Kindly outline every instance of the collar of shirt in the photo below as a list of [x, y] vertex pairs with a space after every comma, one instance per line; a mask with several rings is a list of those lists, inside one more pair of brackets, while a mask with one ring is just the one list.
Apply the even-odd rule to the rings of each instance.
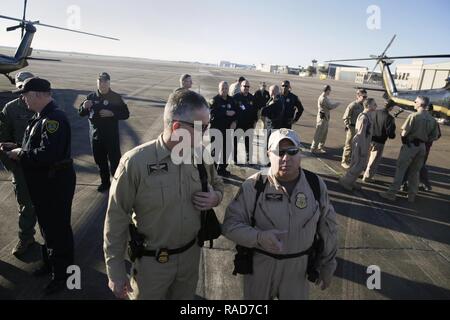
[[40, 117], [40, 118], [45, 116], [49, 113], [55, 109], [56, 109], [56, 105], [54, 104], [53, 100], [48, 104], [47, 104], [39, 114], [40, 115], [36, 114], [36, 117]]
[[170, 155], [171, 152], [167, 147], [163, 140], [163, 134], [162, 134], [158, 137], [156, 145], [156, 151], [157, 161], [159, 162], [166, 158]]

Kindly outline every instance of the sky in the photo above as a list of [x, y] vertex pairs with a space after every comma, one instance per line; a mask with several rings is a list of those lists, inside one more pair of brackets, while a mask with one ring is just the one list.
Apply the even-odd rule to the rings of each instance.
[[[41, 49], [180, 61], [194, 61], [214, 63], [224, 60], [245, 64], [263, 63], [296, 66], [308, 66], [313, 58], [319, 61], [344, 58], [362, 58], [381, 53], [395, 33], [397, 37], [387, 55], [440, 54], [450, 53], [450, 25], [447, 17], [450, 12], [450, 0], [294, 0], [276, 1], [268, 0], [226, 1], [206, 0], [166, 0], [162, 1], [148, 0], [109, 1], [102, 0], [28, 0], [27, 19], [64, 27], [80, 26], [80, 30], [120, 38], [120, 41], [111, 41], [37, 26], [32, 48]], [[14, 21], [0, 19], [0, 46], [17, 46], [20, 40], [20, 31], [6, 32], [5, 27], [14, 25]], [[0, 15], [22, 17], [23, 0], [0, 1]], [[357, 64], [369, 66], [374, 62], [363, 62]]]

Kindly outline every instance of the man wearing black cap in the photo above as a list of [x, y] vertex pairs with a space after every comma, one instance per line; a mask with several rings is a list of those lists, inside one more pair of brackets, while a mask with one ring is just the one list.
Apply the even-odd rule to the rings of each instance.
[[60, 110], [52, 100], [50, 83], [46, 79], [30, 78], [25, 81], [22, 89], [15, 91], [22, 95], [29, 109], [36, 112], [25, 131], [22, 147], [8, 152], [9, 158], [19, 162], [23, 169], [30, 194], [45, 243], [42, 248], [44, 266], [34, 272], [36, 276], [52, 274], [51, 282], [45, 287], [45, 294], [51, 294], [66, 288], [67, 267], [73, 264], [73, 236], [70, 222], [72, 202], [75, 190], [76, 178], [71, 157], [71, 130], [69, 122], [64, 112]]
[[99, 75], [97, 82], [97, 91], [89, 94], [79, 107], [79, 116], [89, 116], [90, 130], [90, 136], [94, 159], [99, 168], [101, 183], [97, 190], [102, 193], [110, 188], [110, 174], [114, 175], [121, 157], [118, 120], [125, 120], [129, 118], [129, 111], [127, 106], [122, 99], [120, 95], [110, 89], [110, 77], [108, 73], [104, 72]]
[[[36, 217], [25, 179], [23, 171], [20, 165], [13, 161], [6, 155], [6, 151], [16, 148], [22, 144], [24, 133], [30, 119], [34, 116], [34, 112], [28, 109], [21, 96], [6, 104], [0, 114], [0, 160], [4, 166], [12, 175], [12, 181], [18, 206], [19, 216], [19, 225], [18, 240], [11, 253], [16, 256], [20, 256], [26, 252], [28, 248], [34, 244], [34, 240]], [[22, 88], [23, 82], [27, 79], [35, 76], [29, 72], [18, 72], [15, 77], [15, 82], [17, 89]]]
[[282, 96], [285, 107], [284, 113], [282, 117], [282, 128], [286, 128], [291, 129], [293, 123], [297, 122], [300, 118], [304, 110], [303, 106], [297, 95], [293, 94], [291, 91], [290, 81], [286, 80], [282, 82]]

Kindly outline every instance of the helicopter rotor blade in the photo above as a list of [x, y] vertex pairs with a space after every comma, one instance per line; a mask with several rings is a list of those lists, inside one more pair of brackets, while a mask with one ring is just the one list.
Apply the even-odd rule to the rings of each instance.
[[382, 59], [384, 58], [387, 51], [389, 49], [396, 37], [396, 34], [394, 34], [394, 35], [388, 44], [383, 52], [378, 58], [378, 59], [367, 80], [368, 83], [370, 81], [373, 74], [379, 64], [381, 60]]
[[388, 49], [389, 49], [396, 37], [395, 33], [394, 35], [383, 52], [380, 56], [380, 57], [384, 57]]
[[61, 30], [73, 32], [83, 34], [94, 36], [107, 39], [113, 40], [120, 41], [120, 39], [107, 36], [100, 35], [98, 34], [90, 33], [72, 29], [55, 26], [41, 23], [39, 22], [35, 23], [34, 24], [46, 27], [53, 28]]
[[0, 18], [16, 21], [20, 22], [24, 24], [29, 23], [35, 25], [39, 25], [45, 27], [53, 28], [66, 31], [89, 35], [98, 37], [113, 40], [120, 41], [120, 39], [102, 35], [86, 32], [55, 26], [47, 24], [41, 23], [38, 21], [29, 21], [11, 17], [7, 16], [0, 15]]
[[20, 22], [24, 22], [24, 20], [12, 17], [0, 15], [0, 18], [11, 20]]
[[380, 60], [384, 60], [391, 59], [395, 60], [400, 59], [404, 59], [433, 58], [450, 58], [450, 54], [436, 54], [434, 55], [423, 55], [403, 56], [395, 56], [389, 57], [391, 56], [386, 56], [382, 58], [377, 57], [377, 58], [370, 57], [370, 58], [350, 59], [346, 59], [330, 60], [324, 62], [338, 62], [359, 61], [363, 61]]
[[[24, 0], [24, 7], [22, 20], [25, 21], [26, 15], [27, 0]], [[24, 25], [22, 22], [21, 27], [22, 27], [21, 32], [21, 38], [23, 38], [24, 32]]]

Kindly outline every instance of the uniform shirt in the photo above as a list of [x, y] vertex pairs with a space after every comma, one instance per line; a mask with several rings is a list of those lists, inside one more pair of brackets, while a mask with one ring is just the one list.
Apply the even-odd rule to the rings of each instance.
[[373, 126], [372, 141], [384, 144], [388, 138], [393, 140], [395, 137], [395, 133], [396, 129], [395, 120], [393, 116], [389, 114], [389, 111], [384, 108], [383, 109], [377, 110], [373, 112]]
[[283, 122], [285, 111], [285, 105], [284, 105], [282, 97], [277, 97], [279, 98], [275, 99], [272, 97], [269, 101], [267, 105], [267, 106], [262, 109], [261, 114], [263, 117], [267, 117], [270, 121], [270, 129], [279, 129], [285, 127], [283, 126]]
[[236, 102], [239, 109], [237, 127], [238, 128], [246, 129], [253, 128], [258, 119], [258, 109], [255, 104], [254, 96], [248, 92], [247, 96], [241, 93], [237, 93], [233, 98]]
[[270, 98], [269, 92], [266, 90], [260, 90], [262, 89], [255, 91], [254, 95], [256, 107], [260, 110], [264, 107], [265, 107], [268, 102]]
[[320, 113], [324, 114], [325, 119], [328, 120], [330, 119], [330, 110], [331, 110], [335, 109], [338, 105], [338, 103], [331, 103], [328, 97], [327, 96], [326, 97], [324, 92], [319, 96], [318, 101], [318, 111], [317, 120], [318, 122], [321, 118]]
[[34, 115], [26, 129], [22, 145], [22, 150], [19, 156], [21, 165], [25, 170], [42, 169], [48, 169], [52, 166], [62, 161], [71, 159], [71, 130], [69, 122], [64, 112], [58, 109], [55, 103], [52, 101], [38, 114]]
[[357, 102], [358, 101], [352, 101], [347, 107], [344, 113], [343, 118], [344, 122], [346, 126], [355, 126], [356, 124], [357, 119], [360, 113], [364, 112], [364, 108], [362, 104]]
[[265, 189], [259, 196], [255, 213], [255, 227], [251, 227], [251, 216], [254, 206], [256, 195], [255, 184], [260, 173], [254, 174], [243, 183], [239, 192], [226, 210], [223, 226], [223, 235], [243, 247], [264, 249], [257, 244], [257, 233], [261, 231], [276, 229], [289, 232], [282, 237], [283, 247], [282, 254], [297, 253], [308, 249], [312, 245], [317, 228], [324, 241], [324, 251], [321, 259], [323, 267], [328, 263], [331, 269], [336, 266], [335, 256], [337, 251], [337, 233], [336, 214], [330, 202], [326, 185], [319, 176], [319, 181], [321, 193], [320, 202], [316, 201], [312, 190], [306, 179], [304, 172], [301, 170], [299, 179], [290, 196], [271, 173], [269, 169], [268, 179]]
[[22, 144], [24, 133], [30, 119], [34, 116], [34, 112], [28, 109], [27, 105], [19, 98], [14, 100], [7, 103], [3, 109], [0, 113], [0, 142], [15, 142], [18, 146]]
[[285, 113], [284, 117], [291, 125], [293, 121], [294, 122], [298, 121], [302, 114], [304, 110], [304, 108], [302, 104], [297, 95], [296, 95], [291, 92], [290, 92], [286, 95], [281, 95], [284, 99], [285, 109]]
[[416, 139], [418, 139], [425, 143], [433, 141], [437, 139], [439, 135], [439, 130], [437, 122], [426, 110], [421, 110], [416, 112], [409, 115], [405, 121], [402, 127], [409, 142], [411, 142]]
[[[107, 94], [101, 94], [98, 90], [89, 94], [80, 106], [79, 111], [79, 116], [89, 116], [90, 130], [90, 135], [92, 140], [113, 139], [118, 139], [119, 135], [118, 130], [119, 132], [118, 120], [125, 120], [129, 118], [129, 111], [127, 106], [124, 102], [120, 95], [110, 89]], [[114, 116], [110, 117], [100, 117], [99, 112], [102, 108], [113, 112]], [[90, 100], [94, 103], [90, 110], [88, 110], [83, 107], [83, 103], [88, 100]]]
[[[124, 280], [126, 276], [125, 266], [124, 262], [128, 236], [128, 227], [132, 215], [139, 233], [145, 236], [148, 251], [160, 248], [174, 249], [184, 246], [196, 237], [200, 227], [200, 211], [194, 208], [191, 200], [193, 193], [202, 191], [198, 170], [191, 164], [175, 165], [171, 160], [171, 151], [165, 146], [161, 134], [159, 138], [137, 147], [128, 152], [122, 157], [111, 186], [104, 230], [104, 248], [106, 265], [109, 278], [118, 281]], [[208, 179], [213, 189], [223, 195], [223, 183], [212, 165], [205, 165], [208, 173]]]
[[[219, 94], [214, 97], [209, 101], [211, 111], [210, 112], [210, 118], [211, 128], [215, 128], [220, 130], [224, 130], [229, 129], [232, 122], [236, 121], [238, 116], [239, 110], [233, 98], [227, 95], [227, 98], [225, 99]], [[227, 116], [227, 111], [235, 111], [235, 116]]]
[[359, 151], [361, 155], [367, 155], [369, 151], [370, 143], [372, 139], [372, 121], [368, 113], [362, 112], [364, 113], [360, 113], [357, 119], [355, 127], [355, 135], [353, 138], [353, 143], [355, 148], [358, 147], [360, 151]]

